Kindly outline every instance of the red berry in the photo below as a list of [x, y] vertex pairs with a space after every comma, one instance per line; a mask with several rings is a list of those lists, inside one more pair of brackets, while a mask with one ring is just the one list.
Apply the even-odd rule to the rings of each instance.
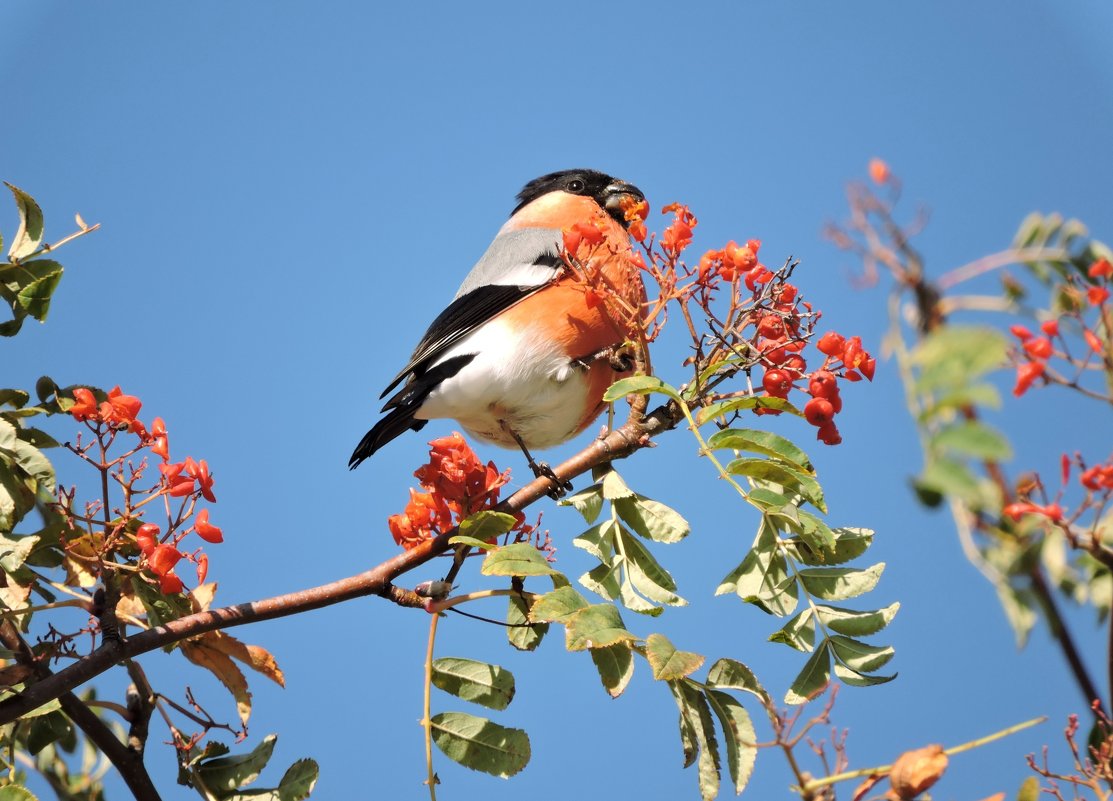
[[804, 412], [805, 417], [810, 424], [819, 427], [831, 422], [835, 413], [832, 403], [828, 399], [815, 397], [805, 405]]
[[786, 399], [793, 386], [793, 380], [788, 373], [780, 369], [770, 369], [765, 372], [763, 379], [763, 387], [769, 395]]

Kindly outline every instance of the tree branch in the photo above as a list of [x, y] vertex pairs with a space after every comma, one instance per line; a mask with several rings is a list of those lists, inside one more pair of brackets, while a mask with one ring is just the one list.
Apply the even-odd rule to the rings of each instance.
[[[457, 533], [453, 529], [391, 558], [368, 571], [327, 584], [266, 599], [195, 613], [138, 633], [125, 640], [105, 638], [95, 651], [63, 669], [45, 676], [19, 694], [0, 703], [0, 725], [14, 720], [108, 670], [119, 662], [205, 632], [273, 619], [317, 609], [368, 595], [391, 595], [393, 579], [452, 549], [449, 540]], [[554, 471], [560, 481], [570, 480], [605, 462], [625, 457], [647, 446], [650, 438], [677, 425], [685, 416], [677, 402], [670, 401], [637, 421], [631, 420], [558, 466]], [[516, 512], [546, 496], [552, 485], [550, 479], [543, 477], [532, 481], [496, 507], [497, 511]]]
[[[105, 756], [114, 766], [137, 801], [162, 801], [144, 765], [142, 751], [133, 751], [119, 739], [109, 726], [68, 688], [64, 688], [50, 697], [58, 699], [62, 710], [66, 715]], [[33, 668], [41, 680], [31, 687], [37, 687], [56, 678], [47, 665], [36, 657], [9, 619], [0, 622], [0, 640], [6, 648], [15, 652], [19, 662]]]

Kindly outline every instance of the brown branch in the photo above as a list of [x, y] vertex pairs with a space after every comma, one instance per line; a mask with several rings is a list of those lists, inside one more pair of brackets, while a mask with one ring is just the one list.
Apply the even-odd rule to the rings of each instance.
[[[55, 673], [49, 674], [17, 695], [0, 703], [0, 725], [14, 720], [106, 671], [121, 661], [205, 632], [288, 616], [371, 595], [393, 595], [391, 581], [399, 576], [452, 549], [449, 541], [457, 532], [453, 529], [398, 555], [363, 573], [323, 585], [270, 598], [192, 614], [136, 634], [125, 640], [107, 639], [91, 654]], [[678, 404], [670, 401], [638, 421], [629, 421], [560, 465], [554, 471], [561, 481], [570, 480], [605, 462], [624, 457], [648, 445], [649, 438], [676, 426], [685, 417]], [[497, 507], [499, 511], [518, 512], [548, 494], [552, 484], [549, 478], [543, 477], [532, 481]]]
[[[45, 701], [57, 698], [64, 713], [106, 757], [114, 766], [137, 801], [162, 801], [143, 763], [142, 752], [133, 750], [123, 743], [110, 728], [82, 701], [70, 691], [71, 687], [64, 687]], [[9, 619], [0, 622], [0, 640], [6, 648], [15, 652], [19, 662], [33, 668], [40, 681], [30, 686], [37, 687], [57, 677], [45, 663], [37, 659], [26, 642]], [[32, 707], [41, 705], [42, 701]]]

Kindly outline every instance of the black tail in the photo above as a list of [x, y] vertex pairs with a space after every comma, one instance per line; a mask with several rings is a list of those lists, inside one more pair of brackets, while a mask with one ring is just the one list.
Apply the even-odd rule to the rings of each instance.
[[420, 430], [429, 421], [416, 418], [415, 415], [429, 394], [444, 380], [454, 375], [467, 364], [475, 358], [475, 354], [463, 354], [444, 361], [421, 375], [414, 378], [386, 402], [382, 411], [389, 411], [363, 438], [350, 457], [348, 469], [354, 469], [384, 445], [408, 430]]
[[352, 454], [349, 461], [349, 469], [354, 469], [381, 447], [407, 430], [420, 430], [428, 421], [413, 418], [413, 414], [416, 409], [406, 408], [396, 408], [378, 422], [362, 439]]

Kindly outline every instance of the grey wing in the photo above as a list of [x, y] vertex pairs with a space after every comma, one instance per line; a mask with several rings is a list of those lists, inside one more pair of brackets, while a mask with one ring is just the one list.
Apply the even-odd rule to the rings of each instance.
[[525, 228], [500, 233], [463, 281], [454, 299], [462, 297], [478, 287], [497, 285], [539, 286], [549, 282], [556, 276], [562, 265], [560, 254], [562, 233], [558, 230], [541, 228]]
[[477, 328], [520, 301], [547, 285], [558, 276], [563, 265], [560, 255], [560, 232], [549, 229], [531, 228], [500, 233], [465, 279], [451, 304], [431, 324], [414, 351], [409, 362], [395, 377], [382, 393], [383, 397], [409, 376], [419, 376], [435, 364], [445, 351]]

